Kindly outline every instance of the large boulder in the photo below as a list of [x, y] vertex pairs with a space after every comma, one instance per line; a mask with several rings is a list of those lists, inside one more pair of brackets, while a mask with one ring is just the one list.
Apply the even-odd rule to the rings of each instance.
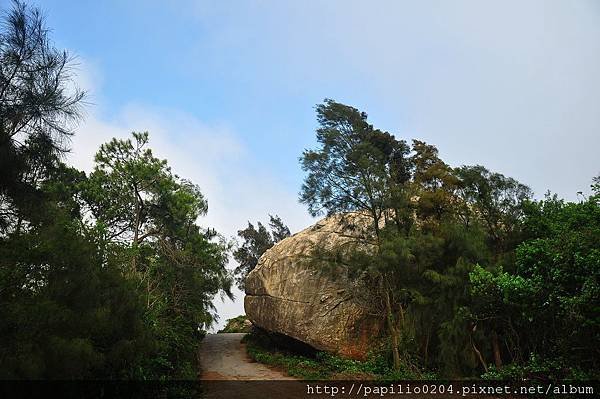
[[246, 283], [245, 312], [253, 324], [269, 331], [279, 333], [303, 342], [317, 349], [356, 359], [363, 359], [378, 337], [382, 326], [381, 319], [369, 314], [357, 295], [360, 283], [354, 279], [350, 279], [344, 268], [329, 261], [324, 264], [322, 255], [347, 246], [353, 246], [364, 232], [368, 217], [354, 213], [329, 217], [302, 231], [277, 243], [261, 257], [256, 268], [247, 275]]

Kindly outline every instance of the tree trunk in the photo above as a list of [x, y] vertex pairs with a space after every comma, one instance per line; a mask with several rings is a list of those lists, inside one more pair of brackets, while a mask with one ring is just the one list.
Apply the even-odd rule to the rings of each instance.
[[19, 235], [21, 231], [22, 222], [23, 220], [21, 216], [19, 216], [18, 219], [17, 225], [16, 227], [16, 231], [15, 231], [17, 235]]
[[472, 335], [470, 338], [472, 347], [478, 359], [483, 367], [485, 372], [488, 372], [488, 368], [485, 362], [481, 353], [477, 348], [473, 340]]
[[502, 364], [501, 352], [499, 343], [499, 339], [497, 333], [494, 331], [491, 338], [494, 357], [494, 360], [496, 368], [501, 368], [503, 363]]
[[140, 216], [140, 204], [138, 201], [137, 188], [134, 188], [135, 198], [135, 210], [134, 231], [133, 246], [136, 252], [133, 254], [132, 263], [132, 270], [134, 276], [137, 271], [137, 249], [139, 236]]
[[393, 360], [394, 370], [399, 370], [400, 368], [400, 359], [398, 347], [399, 346], [399, 342], [398, 331], [393, 327], [391, 327], [391, 331], [393, 348], [392, 347]]
[[399, 334], [395, 324], [390, 302], [389, 293], [386, 289], [385, 292], [385, 301], [386, 305], [387, 321], [389, 333], [392, 340], [392, 345], [393, 363], [395, 371], [400, 369], [400, 358], [398, 349], [399, 343]]
[[431, 330], [428, 328], [427, 330], [426, 337], [424, 349], [424, 363], [426, 367], [428, 364], [429, 345], [430, 339], [430, 334]]
[[147, 285], [146, 290], [147, 288], [147, 307], [149, 310], [150, 306], [150, 278], [148, 275], [146, 285]]

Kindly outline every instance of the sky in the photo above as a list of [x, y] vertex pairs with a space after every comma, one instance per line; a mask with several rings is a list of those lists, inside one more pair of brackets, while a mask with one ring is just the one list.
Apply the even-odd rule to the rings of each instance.
[[[67, 49], [77, 60], [75, 83], [89, 92], [84, 116], [72, 141], [71, 163], [89, 172], [98, 146], [114, 137], [126, 138], [132, 131], [149, 131], [153, 152], [169, 161], [175, 173], [198, 184], [209, 201], [209, 213], [199, 221], [231, 238], [250, 221], [268, 221], [268, 214], [278, 214], [294, 233], [315, 222], [297, 199], [303, 177], [298, 159], [304, 149], [315, 147], [315, 105], [328, 97], [368, 112], [370, 123], [401, 138], [424, 140], [438, 147], [441, 158], [453, 166], [480, 164], [525, 183], [541, 198], [547, 190], [574, 202], [580, 191], [588, 195], [592, 177], [600, 173], [600, 2], [593, 0], [532, 0], [376, 1], [330, 0], [279, 1], [29, 0], [44, 11], [56, 47]], [[218, 327], [227, 319], [243, 313], [243, 294], [237, 291], [235, 301], [214, 300], [221, 317]], [[3, 11], [11, 4], [8, 0], [0, 0]]]

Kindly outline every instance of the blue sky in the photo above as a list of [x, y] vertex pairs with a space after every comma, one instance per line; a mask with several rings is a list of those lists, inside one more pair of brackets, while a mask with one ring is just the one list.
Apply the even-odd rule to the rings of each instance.
[[[412, 1], [191, 1], [95, 1], [31, 0], [45, 11], [55, 43], [77, 55], [79, 63], [77, 83], [89, 91], [90, 105], [74, 139], [72, 161], [81, 168], [91, 169], [91, 158], [98, 145], [114, 136], [124, 137], [132, 130], [149, 130], [156, 153], [168, 159], [177, 173], [201, 185], [209, 201], [209, 214], [203, 222], [215, 226], [230, 237], [249, 220], [266, 219], [268, 213], [278, 213], [294, 232], [312, 223], [304, 207], [296, 202], [303, 175], [297, 161], [303, 149], [314, 145], [314, 105], [327, 97], [366, 110], [373, 124], [406, 139], [419, 138], [438, 146], [441, 157], [453, 166], [479, 163], [531, 185], [538, 198], [548, 189], [570, 200], [577, 200], [577, 191], [588, 192], [592, 177], [600, 173], [600, 3], [594, 0]], [[241, 294], [235, 303], [217, 303], [224, 318], [241, 313]], [[3, 8], [10, 3], [0, 0]]]

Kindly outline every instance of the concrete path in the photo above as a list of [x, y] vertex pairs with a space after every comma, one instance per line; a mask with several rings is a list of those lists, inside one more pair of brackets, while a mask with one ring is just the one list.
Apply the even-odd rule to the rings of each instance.
[[[306, 398], [306, 385], [280, 371], [272, 369], [249, 358], [247, 354], [245, 345], [240, 342], [245, 333], [223, 333], [221, 334], [208, 334], [203, 340], [200, 346], [199, 354], [201, 369], [202, 398], [209, 399], [233, 398], [238, 399], [294, 399]], [[310, 399], [317, 399], [318, 395]]]
[[271, 369], [264, 365], [253, 361], [247, 356], [245, 345], [240, 342], [245, 333], [223, 333], [221, 334], [208, 334], [201, 343], [199, 353], [201, 369], [201, 380], [294, 380], [294, 378], [288, 376], [282, 372]]

